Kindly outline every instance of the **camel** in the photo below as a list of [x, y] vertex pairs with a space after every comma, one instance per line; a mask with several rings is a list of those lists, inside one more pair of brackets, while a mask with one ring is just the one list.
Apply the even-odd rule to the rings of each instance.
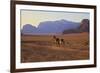
[[65, 45], [65, 43], [64, 39], [57, 38], [56, 36], [53, 36], [53, 40], [54, 39], [56, 44], [60, 46], [61, 45]]

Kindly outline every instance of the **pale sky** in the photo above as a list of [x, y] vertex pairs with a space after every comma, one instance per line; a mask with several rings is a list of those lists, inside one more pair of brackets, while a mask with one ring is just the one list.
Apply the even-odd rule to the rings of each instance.
[[38, 27], [39, 23], [45, 21], [52, 21], [61, 20], [62, 19], [71, 21], [76, 22], [81, 22], [82, 19], [90, 19], [89, 16], [90, 18], [90, 14], [89, 13], [75, 12], [67, 12], [61, 11], [63, 12], [59, 11], [47, 11], [33, 10], [21, 10], [21, 27], [22, 29], [23, 25], [28, 24], [32, 24], [34, 26]]

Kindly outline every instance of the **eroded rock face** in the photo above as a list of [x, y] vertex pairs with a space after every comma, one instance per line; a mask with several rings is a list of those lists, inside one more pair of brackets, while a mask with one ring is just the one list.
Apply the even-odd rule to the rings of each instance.
[[79, 28], [81, 30], [84, 32], [89, 32], [89, 20], [87, 19], [83, 19], [80, 24], [81, 24]]
[[63, 34], [74, 33], [87, 32], [89, 32], [89, 19], [84, 19], [80, 22], [80, 26], [75, 29], [73, 29], [67, 30], [67, 29], [63, 31]]

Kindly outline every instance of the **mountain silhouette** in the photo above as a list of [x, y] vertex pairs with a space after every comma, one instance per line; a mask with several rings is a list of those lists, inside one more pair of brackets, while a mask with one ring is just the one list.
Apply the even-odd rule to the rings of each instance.
[[63, 31], [63, 34], [74, 33], [87, 32], [89, 32], [89, 19], [83, 19], [81, 22], [79, 27], [74, 29], [68, 29], [70, 30], [67, 29]]
[[83, 32], [89, 32], [89, 20], [87, 19], [83, 19], [80, 24], [79, 30], [81, 30]]
[[63, 32], [64, 30], [75, 29], [78, 27], [79, 27], [79, 23], [74, 22], [70, 21], [69, 21], [62, 19], [63, 20], [52, 21], [48, 21], [40, 22], [40, 23], [37, 28], [34, 26], [30, 24], [25, 24], [22, 29], [21, 32], [23, 34], [33, 34], [31, 35], [38, 34], [48, 34], [57, 33], [55, 34], [59, 33], [58, 34]]
[[21, 31], [22, 34], [31, 34], [36, 32], [37, 30], [37, 28], [36, 27], [31, 25], [32, 24], [27, 24], [25, 25], [24, 25]]

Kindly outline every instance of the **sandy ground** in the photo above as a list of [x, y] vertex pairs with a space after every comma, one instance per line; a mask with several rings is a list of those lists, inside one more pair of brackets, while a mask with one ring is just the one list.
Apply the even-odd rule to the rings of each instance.
[[54, 38], [53, 40], [53, 36], [49, 35], [43, 35], [42, 37], [42, 35], [26, 36], [25, 35], [21, 37], [21, 62], [38, 62], [53, 61], [60, 61], [67, 60], [65, 61], [70, 60], [82, 60], [89, 59], [89, 41], [88, 43], [89, 39], [88, 41], [89, 38], [88, 33], [80, 33], [78, 34], [70, 34], [62, 35], [58, 35], [55, 37], [62, 38], [63, 38], [65, 42], [65, 44], [61, 44], [61, 45], [56, 44]]

